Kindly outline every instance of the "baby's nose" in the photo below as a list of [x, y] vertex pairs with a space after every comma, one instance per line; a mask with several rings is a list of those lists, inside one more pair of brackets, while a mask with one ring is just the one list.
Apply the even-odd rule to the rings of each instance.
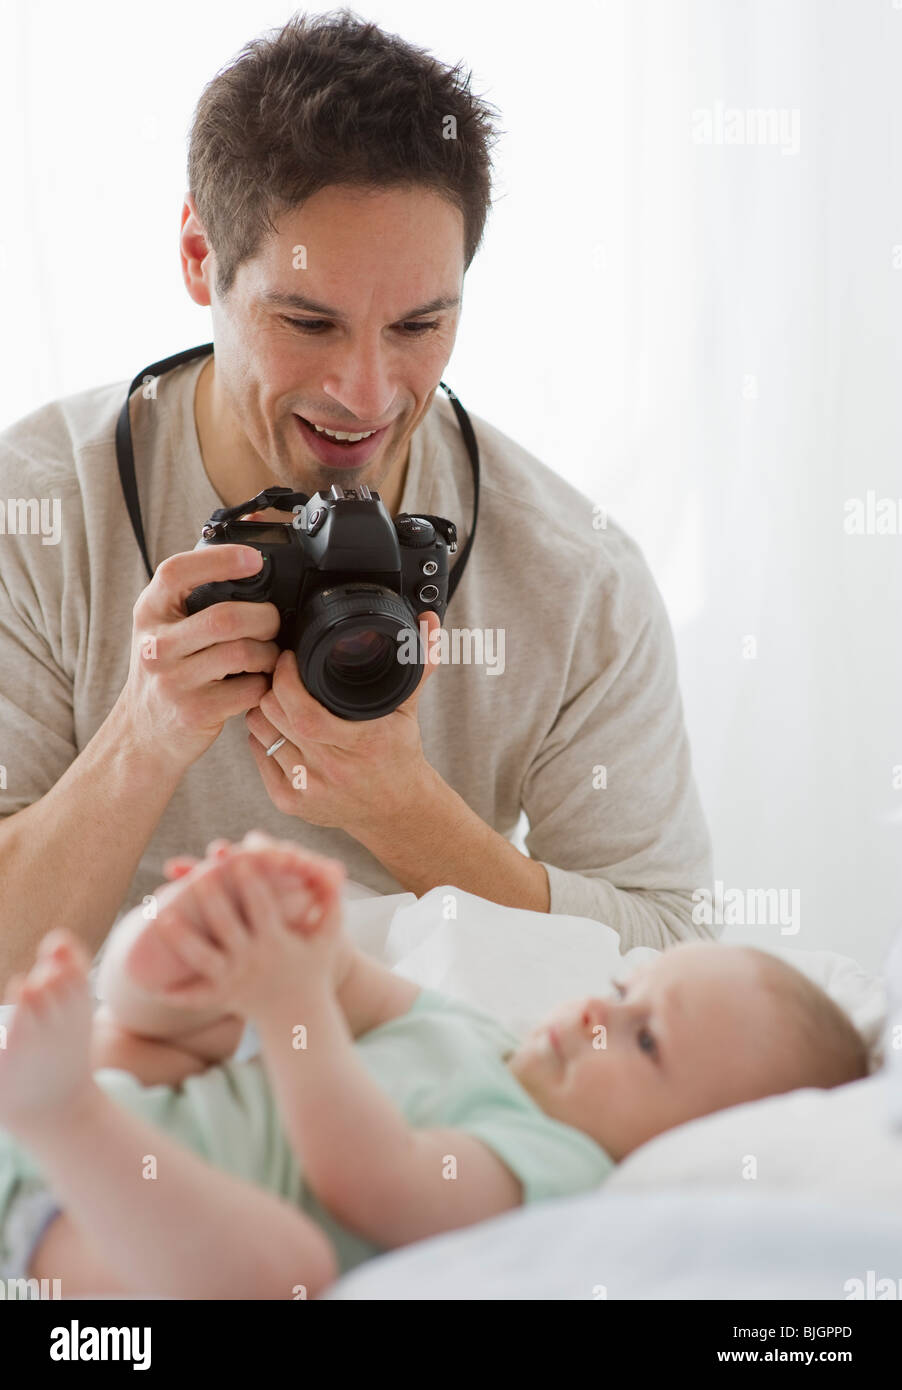
[[590, 1033], [596, 1028], [607, 1024], [609, 1013], [610, 1001], [599, 998], [593, 998], [586, 1001], [582, 1009], [581, 1020], [582, 1027]]

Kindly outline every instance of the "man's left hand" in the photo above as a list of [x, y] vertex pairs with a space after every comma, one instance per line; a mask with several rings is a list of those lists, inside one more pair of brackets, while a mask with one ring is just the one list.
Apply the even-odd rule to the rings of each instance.
[[[295, 653], [283, 651], [274, 669], [271, 688], [245, 716], [251, 750], [275, 808], [309, 823], [342, 829], [357, 839], [407, 811], [432, 773], [423, 753], [417, 715], [418, 702], [435, 663], [430, 660], [433, 633], [441, 627], [438, 615], [430, 611], [419, 618], [420, 634], [427, 623], [423, 676], [411, 696], [389, 715], [368, 721], [343, 720], [329, 711], [306, 690], [300, 678]], [[265, 750], [281, 737], [287, 740], [269, 757]]]

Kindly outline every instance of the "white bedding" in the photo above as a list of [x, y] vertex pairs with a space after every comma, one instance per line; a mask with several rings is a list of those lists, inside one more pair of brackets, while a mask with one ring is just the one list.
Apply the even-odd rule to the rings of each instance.
[[321, 1296], [327, 1300], [688, 1299], [847, 1299], [880, 1279], [893, 1289], [880, 1297], [902, 1298], [902, 1213], [871, 1207], [850, 1210], [804, 1197], [765, 1197], [751, 1205], [738, 1194], [708, 1196], [668, 1188], [644, 1195], [603, 1192], [538, 1204], [452, 1234], [423, 1241], [358, 1267]]
[[[886, 1280], [902, 1298], [902, 1051], [891, 1054], [897, 1065], [879, 1070], [886, 1026], [885, 986], [843, 955], [787, 949], [776, 952], [818, 981], [847, 1010], [868, 1041], [874, 1075], [833, 1091], [804, 1090], [736, 1107], [668, 1132], [630, 1155], [596, 1193], [532, 1206], [374, 1260], [339, 1281], [329, 1299], [847, 1298], [846, 1280]], [[555, 1004], [588, 991], [606, 992], [611, 977], [656, 954], [645, 947], [620, 955], [617, 933], [593, 920], [505, 908], [449, 887], [436, 888], [418, 900], [410, 893], [381, 898], [350, 882], [346, 887], [348, 930], [359, 946], [412, 980], [486, 1008], [518, 1034], [534, 1026]], [[256, 1041], [249, 1028], [239, 1056], [255, 1051]]]
[[[590, 990], [607, 991], [612, 974], [627, 971], [658, 953], [650, 948], [635, 948], [621, 955], [617, 932], [590, 919], [507, 908], [450, 887], [437, 887], [418, 900], [412, 893], [384, 897], [362, 896], [367, 891], [354, 884], [348, 886], [347, 927], [357, 944], [417, 983], [447, 992], [493, 1012], [516, 1033], [532, 1027], [556, 1004]], [[861, 969], [854, 960], [829, 951], [804, 951], [786, 948], [773, 951], [823, 986], [847, 1011], [868, 1040], [874, 1066], [880, 1062], [885, 1003], [884, 983]]]
[[[731, 1109], [670, 1131], [633, 1153], [596, 1193], [522, 1209], [468, 1230], [433, 1239], [371, 1262], [340, 1281], [328, 1296], [333, 1299], [401, 1298], [846, 1298], [845, 1280], [902, 1279], [902, 1133], [890, 1118], [899, 1109], [898, 1068], [881, 1070], [886, 1017], [884, 983], [833, 951], [775, 951], [817, 981], [845, 1008], [868, 1041], [873, 1073], [866, 1080], [829, 1091], [807, 1089]], [[497, 1014], [516, 1034], [533, 1027], [553, 1005], [589, 990], [607, 991], [611, 977], [656, 954], [641, 947], [620, 955], [616, 932], [591, 920], [508, 909], [444, 886], [418, 900], [411, 894], [349, 902], [348, 927], [358, 944], [416, 982], [457, 996]]]

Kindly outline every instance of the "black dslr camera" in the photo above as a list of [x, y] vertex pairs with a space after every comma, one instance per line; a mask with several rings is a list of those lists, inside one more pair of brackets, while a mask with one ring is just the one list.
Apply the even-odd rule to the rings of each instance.
[[[285, 487], [271, 487], [250, 501], [212, 513], [195, 548], [237, 542], [262, 551], [262, 569], [248, 578], [202, 584], [185, 599], [188, 614], [225, 600], [272, 602], [282, 616], [277, 645], [295, 651], [301, 680], [308, 691], [335, 715], [352, 720], [370, 720], [390, 713], [408, 698], [420, 681], [425, 661], [417, 625], [420, 615], [431, 609], [443, 620], [448, 600], [448, 555], [457, 551], [456, 526], [442, 517], [404, 514], [391, 518], [379, 496], [365, 485], [347, 489], [333, 484], [328, 493], [302, 494]], [[272, 507], [293, 512], [292, 522], [241, 521], [242, 514]]]

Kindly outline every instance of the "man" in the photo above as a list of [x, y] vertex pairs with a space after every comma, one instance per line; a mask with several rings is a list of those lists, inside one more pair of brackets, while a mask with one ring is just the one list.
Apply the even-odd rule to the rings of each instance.
[[[238, 839], [253, 826], [342, 859], [351, 878], [384, 893], [449, 884], [504, 904], [594, 917], [620, 931], [624, 949], [706, 934], [692, 923], [692, 892], [709, 881], [709, 841], [691, 775], [671, 633], [661, 599], [637, 546], [613, 524], [599, 527], [591, 502], [485, 421], [473, 416], [483, 467], [478, 535], [445, 625], [504, 635], [504, 665], [430, 664], [411, 699], [387, 717], [360, 722], [336, 718], [302, 687], [294, 654], [277, 649], [278, 614], [273, 604], [223, 603], [187, 617], [183, 600], [200, 583], [248, 574], [243, 546], [192, 551], [202, 524], [215, 508], [237, 504], [276, 484], [307, 492], [366, 482], [390, 509], [448, 516], [468, 538], [474, 495], [467, 455], [450, 403], [434, 394], [454, 348], [465, 273], [481, 240], [490, 193], [488, 112], [457, 74], [399, 39], [343, 14], [291, 21], [275, 36], [251, 45], [203, 91], [191, 135], [180, 253], [187, 292], [212, 313], [215, 352], [169, 372], [130, 402], [136, 468], [154, 577], [148, 585], [115, 473], [114, 433], [125, 385], [94, 389], [38, 409], [0, 435], [0, 495], [60, 499], [63, 525], [59, 546], [8, 533], [0, 546], [0, 699], [6, 783], [0, 794], [0, 854], [6, 911], [0, 946], [0, 979], [29, 965], [37, 939], [61, 918], [96, 951], [117, 913], [153, 891], [169, 856], [202, 853], [211, 837]], [[316, 428], [375, 435], [344, 468]], [[509, 842], [522, 809], [529, 820], [528, 858]]]

